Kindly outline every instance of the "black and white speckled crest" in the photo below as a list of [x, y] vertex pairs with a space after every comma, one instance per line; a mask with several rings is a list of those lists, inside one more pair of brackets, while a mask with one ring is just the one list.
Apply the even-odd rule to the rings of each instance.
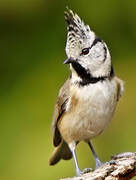
[[85, 25], [84, 23], [77, 14], [74, 14], [72, 10], [67, 10], [65, 13], [65, 19], [67, 23], [68, 26], [67, 27], [68, 32], [67, 37], [66, 52], [68, 57], [72, 57], [76, 56], [76, 52], [78, 54], [84, 46], [85, 43], [87, 46], [87, 41], [88, 39], [90, 43], [91, 42], [93, 41], [95, 37], [95, 33], [90, 29], [89, 25]]

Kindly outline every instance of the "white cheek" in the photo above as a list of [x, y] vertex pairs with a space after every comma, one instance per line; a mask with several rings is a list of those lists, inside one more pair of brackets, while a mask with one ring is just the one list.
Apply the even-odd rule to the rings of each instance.
[[92, 60], [101, 61], [104, 59], [104, 54], [103, 49], [97, 48], [96, 48], [93, 50], [92, 51], [90, 55], [92, 59]]

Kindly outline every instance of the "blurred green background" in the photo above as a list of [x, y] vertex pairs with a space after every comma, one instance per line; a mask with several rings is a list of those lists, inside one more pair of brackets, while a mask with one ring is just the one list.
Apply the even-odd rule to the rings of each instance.
[[[50, 128], [53, 110], [59, 88], [70, 73], [68, 67], [62, 64], [66, 57], [64, 49], [66, 40], [66, 26], [63, 15], [66, 6], [77, 12], [108, 45], [112, 55], [112, 59], [116, 74], [124, 80], [125, 84], [125, 91], [119, 103], [113, 120], [109, 127], [101, 136], [94, 139], [93, 144], [99, 156], [102, 161], [108, 161], [111, 155], [116, 153], [130, 151], [136, 151], [135, 130], [136, 132], [136, 51], [136, 1], [134, 0], [80, 0], [68, 1], [62, 0], [0, 0], [0, 93], [0, 180], [43, 180], [47, 179], [52, 180], [75, 175], [74, 163], [73, 160], [67, 161], [62, 161], [54, 167], [49, 167], [48, 160], [53, 150], [51, 133]], [[90, 167], [94, 167], [94, 160], [88, 146], [84, 143], [80, 143], [77, 148], [77, 152], [79, 163], [81, 168]]]

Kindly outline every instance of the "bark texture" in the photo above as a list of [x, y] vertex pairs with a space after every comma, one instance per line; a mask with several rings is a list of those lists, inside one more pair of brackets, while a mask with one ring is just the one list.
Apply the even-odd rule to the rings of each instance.
[[60, 179], [63, 180], [128, 180], [136, 176], [136, 152], [126, 152], [124, 153], [119, 154], [112, 156], [112, 157], [110, 161], [104, 164], [104, 165], [97, 169], [92, 172], [87, 173], [82, 175], [83, 176], [70, 178]]

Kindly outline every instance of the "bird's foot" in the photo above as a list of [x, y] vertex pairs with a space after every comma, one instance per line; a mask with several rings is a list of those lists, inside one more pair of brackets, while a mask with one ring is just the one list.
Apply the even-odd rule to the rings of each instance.
[[82, 175], [82, 171], [80, 169], [76, 169], [76, 174], [77, 176], [81, 176]]
[[86, 168], [82, 171], [79, 169], [76, 170], [76, 172], [77, 176], [81, 176], [82, 175], [93, 171], [93, 169], [91, 168]]
[[97, 169], [103, 165], [106, 163], [102, 163], [99, 159], [96, 159], [96, 169]]

